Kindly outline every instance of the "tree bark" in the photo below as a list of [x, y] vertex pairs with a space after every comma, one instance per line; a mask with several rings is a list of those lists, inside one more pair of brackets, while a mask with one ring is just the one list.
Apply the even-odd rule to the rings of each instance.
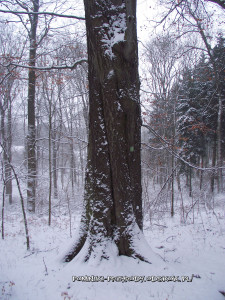
[[[70, 151], [70, 178], [71, 182], [72, 192], [73, 198], [75, 194], [75, 184], [77, 180], [76, 176], [75, 165], [75, 156], [74, 151], [73, 138], [71, 138], [70, 141], [69, 145]], [[73, 133], [73, 131], [71, 127], [71, 136]]]
[[[216, 135], [215, 135], [213, 143], [212, 158], [212, 167], [214, 168], [216, 164], [216, 158], [217, 150]], [[213, 170], [211, 174], [211, 192], [214, 193], [215, 176], [215, 170]]]
[[189, 167], [189, 197], [192, 197], [192, 169], [193, 168]]
[[[11, 91], [13, 84], [13, 78], [9, 78], [9, 79], [5, 86], [5, 93], [0, 104], [1, 126], [1, 140], [5, 150], [3, 153], [4, 178], [5, 190], [5, 195], [9, 202], [9, 204], [12, 204], [12, 174], [10, 165], [8, 161], [8, 156], [10, 160], [11, 163], [12, 157], [12, 134], [11, 125], [12, 127], [11, 120], [12, 106]], [[7, 122], [5, 122], [5, 118], [7, 114]]]
[[[9, 92], [8, 104], [7, 123], [7, 148], [8, 156], [11, 163], [12, 160], [12, 101], [10, 93]], [[6, 176], [6, 194], [8, 198], [9, 202], [9, 204], [12, 204], [12, 173], [10, 165], [9, 165], [7, 161]]]
[[[28, 78], [28, 126], [27, 149], [28, 170], [27, 191], [27, 204], [29, 212], [35, 212], [36, 185], [36, 147], [35, 149], [36, 143], [35, 108], [35, 101], [36, 79], [35, 69], [29, 69]], [[36, 56], [37, 44], [36, 37], [38, 21], [38, 14], [28, 16], [30, 19], [30, 24], [31, 28], [29, 34], [30, 43], [29, 58], [29, 65], [34, 68], [36, 64]], [[39, 0], [33, 0], [33, 12], [39, 12]]]
[[79, 237], [70, 253], [65, 257], [65, 261], [71, 261], [83, 248], [85, 261], [100, 254], [100, 259], [110, 257], [110, 252], [107, 246], [110, 242], [117, 246], [117, 254], [135, 257], [148, 261], [138, 248], [136, 244], [143, 242], [142, 233], [142, 199], [140, 150], [141, 144], [141, 120], [139, 94], [138, 56], [136, 29], [136, 0], [113, 0], [109, 1], [97, 0], [84, 0], [86, 21], [89, 70], [89, 139], [84, 201], [84, 211], [81, 221]]
[[51, 223], [51, 216], [52, 198], [52, 139], [51, 133], [52, 135], [52, 104], [50, 100], [49, 103], [49, 130], [48, 137], [49, 155], [49, 213], [48, 224], [50, 227]]
[[54, 198], [57, 199], [58, 197], [58, 186], [57, 182], [58, 178], [57, 165], [57, 150], [58, 152], [57, 142], [56, 123], [54, 120], [54, 128], [52, 132], [52, 153], [53, 171], [53, 178], [54, 194]]
[[222, 151], [222, 114], [223, 108], [222, 101], [221, 88], [221, 84], [219, 83], [217, 83], [219, 91], [218, 92], [219, 96], [218, 103], [218, 108], [217, 127], [217, 148], [218, 154], [217, 152], [218, 168], [218, 193], [224, 192], [223, 191], [223, 179], [222, 168], [223, 164]]

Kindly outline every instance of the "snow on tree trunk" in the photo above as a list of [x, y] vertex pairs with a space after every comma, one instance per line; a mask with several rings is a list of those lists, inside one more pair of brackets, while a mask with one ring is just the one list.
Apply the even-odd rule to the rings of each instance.
[[[31, 68], [28, 73], [28, 125], [27, 148], [27, 161], [28, 159], [27, 166], [28, 170], [27, 189], [27, 206], [29, 212], [35, 212], [36, 185], [36, 168], [37, 170], [36, 161], [36, 132], [35, 119], [36, 121], [35, 114], [35, 102], [36, 80], [36, 75], [35, 70]], [[33, 15], [30, 19], [30, 29], [29, 38], [30, 42], [29, 57], [29, 65], [34, 68], [36, 64], [36, 56], [37, 44], [36, 37], [38, 21], [38, 15]], [[39, 0], [32, 0], [33, 7], [33, 11], [38, 13], [39, 9]]]
[[89, 139], [84, 201], [84, 212], [81, 219], [79, 237], [74, 246], [64, 260], [71, 261], [79, 252], [79, 257], [84, 260], [108, 258], [112, 253], [134, 257], [149, 261], [149, 248], [143, 237], [142, 231], [142, 201], [140, 149], [141, 143], [141, 120], [139, 94], [138, 55], [136, 28], [136, 0], [112, 0], [108, 1], [98, 0], [84, 0], [86, 20], [88, 50], [90, 99], [89, 116]]

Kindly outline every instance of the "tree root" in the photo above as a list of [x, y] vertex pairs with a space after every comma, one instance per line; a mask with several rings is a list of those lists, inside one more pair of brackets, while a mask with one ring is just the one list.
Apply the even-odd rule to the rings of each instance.
[[84, 245], [86, 241], [87, 235], [85, 234], [81, 236], [80, 236], [78, 240], [67, 255], [64, 257], [63, 262], [68, 262], [72, 261], [75, 256], [80, 252]]
[[114, 256], [125, 256], [140, 260], [149, 264], [153, 264], [150, 260], [152, 260], [151, 253], [151, 249], [147, 243], [142, 233], [138, 227], [136, 227], [132, 234], [125, 235], [122, 239], [124, 244], [127, 246], [122, 248], [124, 249], [121, 252], [119, 240], [115, 241], [112, 237], [99, 236], [94, 234], [86, 233], [81, 234], [77, 241], [68, 254], [64, 257], [63, 262], [71, 262], [79, 253], [82, 261], [87, 262], [91, 260], [95, 260], [97, 264], [103, 260], [108, 260]]

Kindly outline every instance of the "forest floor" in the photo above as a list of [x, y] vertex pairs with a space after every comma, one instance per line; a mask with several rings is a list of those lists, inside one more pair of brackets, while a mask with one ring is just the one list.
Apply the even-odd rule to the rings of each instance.
[[[180, 213], [175, 214], [173, 218], [167, 215], [155, 218], [145, 222], [144, 234], [152, 250], [157, 254], [153, 256], [152, 265], [131, 258], [123, 257], [113, 257], [108, 261], [103, 261], [98, 267], [92, 262], [84, 263], [74, 260], [70, 263], [62, 264], [61, 259], [75, 239], [74, 233], [79, 225], [79, 215], [73, 214], [71, 218], [65, 215], [55, 213], [52, 220], [52, 227], [48, 226], [47, 216], [28, 216], [28, 220], [31, 243], [31, 250], [26, 252], [26, 243], [22, 215], [19, 211], [19, 207], [15, 205], [6, 208], [5, 217], [5, 239], [0, 241], [0, 299], [31, 300], [69, 299], [74, 300], [142, 300], [153, 299], [168, 300], [172, 299], [181, 300], [221, 300], [225, 298], [219, 291], [225, 292], [225, 212], [224, 208], [225, 196], [221, 195], [217, 200], [214, 210], [205, 208], [196, 210], [186, 215], [185, 222], [181, 222]], [[104, 282], [79, 282], [77, 276], [104, 276]], [[182, 281], [158, 282], [154, 276], [163, 279], [162, 276], [180, 276], [175, 278]], [[132, 281], [126, 282], [116, 282], [126, 278]], [[172, 281], [173, 277], [164, 278]]]

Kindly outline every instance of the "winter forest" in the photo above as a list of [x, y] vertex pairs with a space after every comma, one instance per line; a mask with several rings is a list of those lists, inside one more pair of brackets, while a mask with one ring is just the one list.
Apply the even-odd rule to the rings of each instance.
[[59, 0], [55, 1], [37, 0], [0, 0], [0, 205], [1, 209], [0, 270], [0, 299], [27, 300], [63, 299], [68, 300], [145, 300], [149, 299], [168, 300], [225, 300], [225, 87], [225, 0]]

